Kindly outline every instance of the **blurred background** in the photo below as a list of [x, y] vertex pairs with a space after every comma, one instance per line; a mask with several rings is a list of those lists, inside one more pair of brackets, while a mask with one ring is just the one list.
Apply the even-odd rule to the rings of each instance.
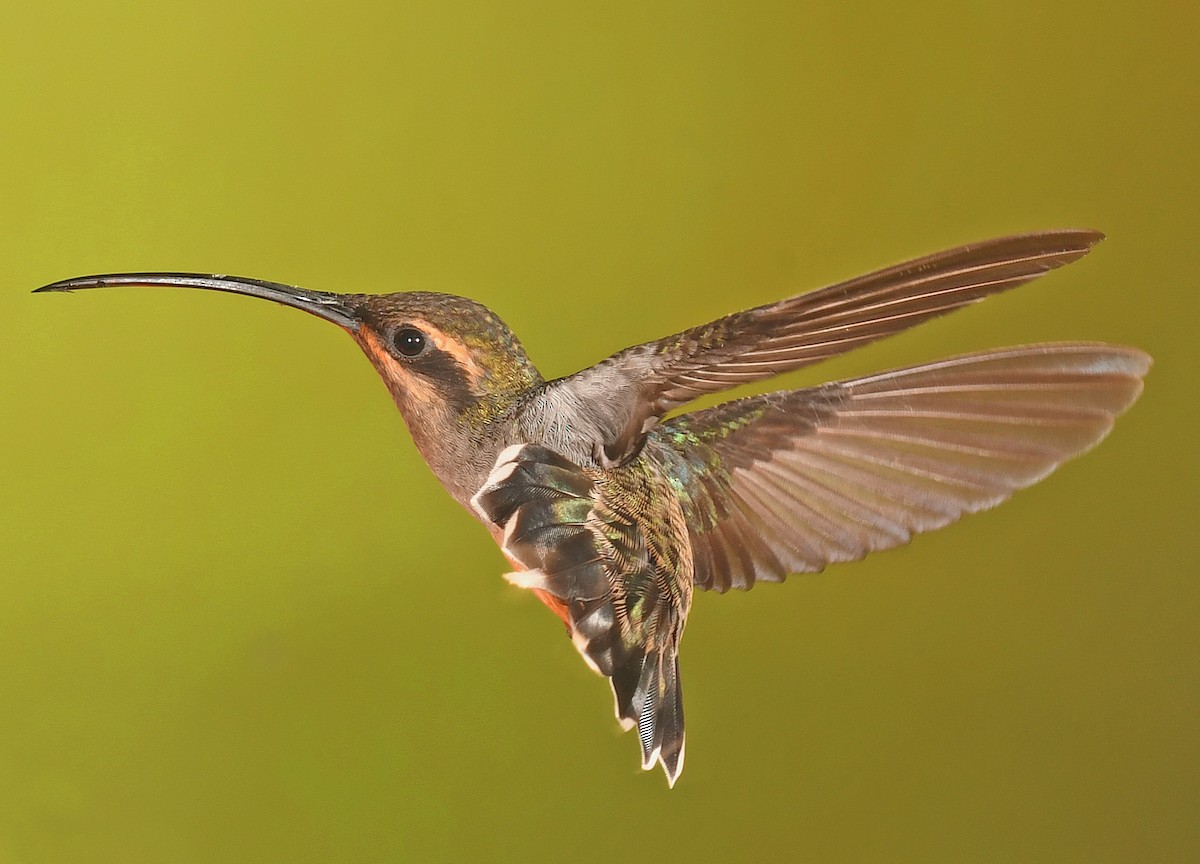
[[[1, 422], [5, 457], [0, 523], [0, 862], [614, 861], [645, 855], [664, 861], [1200, 861], [1200, 562], [1193, 534], [1200, 495], [1193, 379], [1198, 367], [1200, 6], [1185, 2], [963, 4], [929, 0], [856, 6], [787, 2], [712, 4], [137, 2], [7, 3], [0, 45]], [[1097, 227], [1110, 237], [1085, 260], [1027, 287], [785, 381], [793, 387], [987, 347], [1055, 339], [1100, 339], [1141, 346], [1157, 358], [1144, 397], [1100, 448], [1004, 506], [892, 552], [744, 594], [698, 597], [683, 646], [689, 763], [675, 791], [638, 769], [635, 737], [618, 733], [607, 686], [584, 667], [553, 615], [499, 578], [506, 565], [488, 537], [432, 480], [369, 364], [336, 328], [272, 304], [198, 292], [138, 291], [31, 297], [47, 281], [93, 272], [166, 269], [237, 273], [335, 291], [443, 290], [478, 298], [508, 320], [548, 377], [570, 373], [626, 345], [921, 254], [996, 234], [1065, 226]]]

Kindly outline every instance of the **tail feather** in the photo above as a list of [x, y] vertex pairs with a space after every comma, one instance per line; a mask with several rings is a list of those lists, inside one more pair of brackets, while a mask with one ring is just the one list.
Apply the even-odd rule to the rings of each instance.
[[690, 598], [691, 572], [679, 573], [686, 534], [682, 527], [675, 533], [647, 530], [667, 521], [671, 515], [644, 510], [648, 502], [668, 506], [668, 489], [649, 490], [645, 476], [615, 471], [599, 476], [536, 444], [507, 449], [472, 502], [478, 513], [499, 531], [503, 549], [519, 569], [507, 577], [514, 585], [534, 590], [565, 621], [575, 647], [594, 670], [611, 679], [618, 719], [626, 730], [637, 727], [644, 769], [661, 763], [672, 786], [682, 769], [684, 733], [676, 651]]
[[617, 716], [628, 729], [636, 726], [641, 748], [643, 769], [650, 770], [657, 764], [661, 764], [671, 787], [683, 768], [685, 740], [681, 687], [679, 681], [677, 652], [675, 646], [665, 646], [652, 650], [614, 671], [612, 682], [617, 704]]

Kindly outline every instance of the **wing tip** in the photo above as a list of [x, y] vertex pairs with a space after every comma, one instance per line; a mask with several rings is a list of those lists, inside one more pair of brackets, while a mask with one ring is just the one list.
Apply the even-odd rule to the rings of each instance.
[[1121, 354], [1129, 363], [1128, 373], [1141, 378], [1146, 376], [1154, 365], [1154, 358], [1148, 353], [1136, 347], [1121, 345], [1110, 345], [1106, 347], [1113, 349], [1114, 354]]
[[1073, 227], [1020, 233], [999, 238], [992, 242], [1003, 243], [1018, 241], [1038, 241], [1057, 240], [1064, 248], [1063, 252], [1075, 249], [1085, 253], [1108, 237], [1097, 229]]
[[1089, 249], [1103, 241], [1107, 238], [1105, 234], [1099, 230], [1086, 228], [1070, 228], [1066, 229], [1059, 229], [1050, 233], [1058, 234], [1075, 239], [1079, 243]]
[[1016, 285], [1078, 260], [1107, 237], [1104, 233], [1094, 229], [1082, 228], [1064, 228], [1019, 233], [989, 238], [963, 245], [914, 260], [911, 264], [920, 265], [948, 257], [981, 257], [994, 263], [1012, 256], [1031, 256], [1039, 261], [1038, 265]]

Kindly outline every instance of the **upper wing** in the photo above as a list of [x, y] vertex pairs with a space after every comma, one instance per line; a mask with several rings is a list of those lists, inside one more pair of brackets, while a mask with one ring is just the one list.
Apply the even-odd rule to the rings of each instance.
[[610, 415], [603, 418], [603, 441], [597, 442], [597, 459], [603, 464], [621, 463], [636, 453], [646, 432], [668, 411], [699, 396], [803, 367], [897, 332], [1025, 282], [1081, 257], [1104, 236], [1089, 230], [1061, 230], [1001, 238], [964, 246], [904, 263], [810, 293], [740, 312], [660, 340], [632, 347], [552, 386], [569, 388], [582, 402], [602, 401]]
[[521, 570], [507, 576], [512, 583], [549, 596], [564, 618], [577, 649], [597, 672], [611, 679], [618, 717], [626, 728], [637, 726], [645, 769], [660, 761], [672, 786], [683, 766], [684, 727], [677, 661], [678, 644], [691, 602], [693, 581], [686, 530], [678, 501], [664, 479], [651, 473], [643, 463], [613, 470], [584, 469], [542, 446], [513, 446], [501, 454], [490, 477], [472, 500], [473, 507], [498, 531], [503, 551]]
[[653, 432], [646, 452], [675, 477], [684, 478], [697, 586], [719, 590], [751, 587], [756, 580], [781, 581], [788, 573], [821, 570], [827, 563], [860, 558], [868, 552], [904, 544], [913, 534], [941, 527], [968, 513], [991, 507], [1050, 473], [1059, 463], [1092, 447], [1108, 433], [1115, 417], [1136, 399], [1152, 360], [1139, 350], [1095, 343], [1063, 343], [999, 349], [813, 388], [746, 398], [676, 418]]

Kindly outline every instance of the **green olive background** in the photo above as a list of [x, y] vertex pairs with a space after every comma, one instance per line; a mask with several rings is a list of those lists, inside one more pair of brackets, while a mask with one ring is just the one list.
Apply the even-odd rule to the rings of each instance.
[[[1200, 555], [1197, 551], [1200, 264], [1200, 6], [1194, 3], [747, 3], [170, 2], [6, 2], [0, 41], [0, 430], [0, 862], [433, 862], [437, 861], [1188, 862], [1200, 860]], [[1005, 233], [1077, 225], [1109, 234], [1089, 257], [1032, 285], [764, 388], [811, 384], [989, 347], [1066, 338], [1136, 344], [1156, 357], [1144, 396], [1099, 448], [1003, 506], [893, 551], [743, 594], [698, 596], [682, 649], [689, 759], [677, 788], [639, 770], [635, 736], [619, 734], [606, 684], [586, 669], [553, 615], [502, 579], [503, 556], [428, 473], [372, 368], [337, 328], [268, 303], [193, 291], [127, 290], [33, 297], [37, 285], [84, 273], [169, 269], [242, 274], [334, 291], [446, 290], [484, 301], [513, 327], [547, 377], [568, 374], [628, 345], [944, 247]]]

